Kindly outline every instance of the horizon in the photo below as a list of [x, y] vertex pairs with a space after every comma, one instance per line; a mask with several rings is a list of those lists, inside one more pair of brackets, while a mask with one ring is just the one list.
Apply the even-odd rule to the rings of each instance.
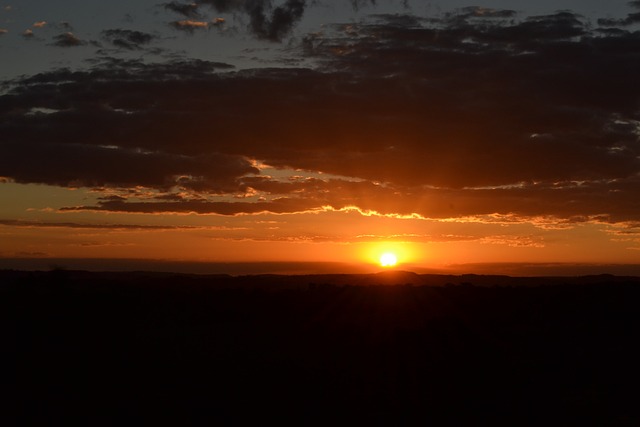
[[328, 262], [234, 262], [220, 263], [212, 262], [128, 259], [14, 258], [15, 259], [0, 258], [0, 270], [31, 271], [48, 271], [59, 270], [99, 272], [139, 272], [179, 274], [247, 276], [258, 275], [352, 275], [402, 272], [423, 275], [446, 275], [461, 276], [465, 275], [525, 277], [574, 277], [604, 275], [640, 277], [640, 264], [624, 264], [610, 265], [559, 263], [493, 263], [450, 265], [427, 268], [418, 265], [402, 264], [390, 268], [372, 264], [364, 264]]

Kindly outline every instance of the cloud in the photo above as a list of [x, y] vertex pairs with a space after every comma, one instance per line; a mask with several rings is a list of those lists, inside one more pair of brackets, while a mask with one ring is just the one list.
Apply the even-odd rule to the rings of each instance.
[[516, 235], [497, 235], [495, 236], [490, 236], [480, 239], [481, 243], [485, 244], [504, 245], [512, 247], [530, 247], [541, 248], [545, 246], [542, 236]]
[[115, 46], [119, 48], [130, 50], [137, 50], [142, 48], [142, 46], [151, 43], [156, 37], [150, 34], [134, 30], [116, 29], [110, 29], [102, 31], [102, 36]]
[[287, 0], [284, 4], [273, 9], [269, 18], [267, 15], [265, 2], [255, 2], [252, 6], [247, 9], [251, 19], [251, 29], [258, 37], [273, 41], [279, 41], [291, 31], [295, 23], [300, 20], [304, 12], [305, 6], [305, 1], [301, 0]]
[[390, 25], [409, 28], [414, 27], [419, 27], [422, 19], [410, 14], [373, 14], [369, 16], [375, 20], [377, 20], [388, 25]]
[[485, 8], [472, 6], [462, 9], [468, 12], [472, 16], [483, 18], [514, 18], [517, 14], [517, 12], [513, 10]]
[[[640, 23], [640, 12], [637, 13], [629, 13], [626, 18], [622, 19], [606, 18], [598, 19], [597, 21], [598, 25], [606, 27], [628, 26]], [[635, 8], [640, 9], [640, 1], [636, 0], [628, 2], [628, 5]]]
[[[19, 183], [32, 183], [37, 182], [61, 186], [82, 186], [86, 187], [107, 186], [124, 187], [140, 185], [148, 187], [167, 189], [177, 185], [187, 188], [196, 188], [211, 192], [231, 192], [241, 190], [236, 178], [246, 174], [259, 172], [241, 157], [213, 153], [197, 156], [190, 156], [159, 152], [149, 152], [141, 150], [80, 144], [34, 142], [25, 144], [3, 144], [0, 162], [0, 169]], [[30, 168], [22, 168], [14, 162], [27, 160]]]
[[[362, 23], [330, 26], [304, 40], [304, 54], [320, 66], [314, 69], [279, 68], [232, 71], [229, 65], [196, 60], [159, 64], [108, 59], [88, 71], [55, 70], [11, 82], [12, 89], [0, 98], [0, 175], [22, 182], [68, 185], [152, 188], [161, 199], [103, 199], [95, 205], [68, 208], [131, 212], [192, 212], [230, 215], [268, 211], [276, 213], [353, 208], [390, 215], [419, 215], [426, 218], [461, 218], [499, 214], [524, 218], [545, 217], [572, 220], [618, 222], [640, 220], [640, 114], [638, 104], [640, 89], [634, 83], [640, 71], [637, 55], [640, 39], [630, 31], [603, 32], [591, 28], [585, 19], [568, 11], [519, 19], [510, 11], [469, 8], [438, 18], [397, 19], [382, 14]], [[290, 181], [261, 174], [253, 160], [281, 169], [321, 172], [332, 177]], [[221, 10], [244, 10], [245, 2], [208, 2]], [[187, 197], [174, 196], [178, 187]]]
[[164, 8], [171, 11], [192, 19], [198, 18], [202, 17], [199, 11], [199, 5], [196, 3], [180, 3], [176, 1], [171, 1], [173, 2], [166, 3], [162, 5]]
[[309, 210], [304, 200], [289, 198], [284, 198], [269, 202], [216, 202], [200, 201], [178, 202], [135, 202], [105, 201], [96, 206], [83, 206], [62, 208], [61, 211], [93, 210], [100, 211], [125, 212], [148, 213], [190, 213], [227, 215], [246, 214], [252, 214], [264, 212], [281, 213], [286, 213], [299, 212]]
[[306, 0], [287, 0], [274, 8], [272, 0], [199, 0], [197, 4], [210, 6], [220, 13], [233, 12], [241, 12], [245, 14], [249, 17], [249, 27], [253, 34], [259, 38], [276, 42], [280, 41], [290, 33], [297, 22], [303, 17], [306, 6]]
[[52, 44], [53, 46], [64, 47], [75, 47], [85, 45], [86, 43], [70, 32], [66, 32], [53, 37], [54, 41]]
[[626, 18], [622, 19], [612, 19], [608, 18], [602, 19], [598, 19], [598, 25], [605, 26], [613, 26], [611, 27], [620, 26], [629, 26], [640, 22], [640, 13], [631, 13], [633, 14], [628, 14]]
[[262, 4], [265, 3], [265, 0], [198, 0], [196, 4], [203, 5], [208, 5], [223, 13], [244, 10], [250, 6], [250, 4], [254, 2]]
[[195, 30], [200, 29], [208, 29], [212, 23], [206, 21], [182, 20], [176, 21], [170, 22], [171, 26], [178, 30], [186, 31], [191, 33]]
[[182, 226], [162, 226], [148, 225], [126, 224], [90, 224], [67, 222], [49, 222], [35, 221], [13, 220], [0, 220], [0, 226], [18, 227], [25, 228], [58, 228], [87, 229], [114, 230], [155, 231], [167, 230], [186, 229], [191, 229], [196, 227]]
[[633, 197], [640, 189], [640, 183], [635, 183], [634, 188], [624, 192], [616, 188], [592, 186], [585, 188], [567, 188], [563, 189], [527, 187], [503, 191], [485, 190], [446, 190], [414, 188], [383, 187], [366, 182], [355, 182], [336, 180], [315, 182], [311, 180], [306, 187], [302, 185], [280, 188], [280, 192], [267, 200], [231, 201], [190, 200], [177, 198], [173, 199], [140, 200], [136, 198], [119, 197], [100, 200], [98, 205], [67, 207], [63, 211], [87, 210], [144, 213], [189, 213], [229, 215], [262, 213], [291, 214], [300, 212], [356, 210], [364, 215], [441, 219], [456, 218], [463, 220], [474, 218], [473, 222], [508, 224], [522, 222], [530, 222], [546, 230], [552, 223], [556, 229], [561, 222], [564, 229], [583, 222], [617, 223], [640, 219], [638, 212], [640, 205]]
[[7, 29], [1, 28], [0, 29], [0, 36], [8, 33], [9, 31]]
[[[0, 144], [0, 168], [2, 175], [20, 183], [42, 183], [62, 186], [113, 187], [142, 186], [165, 189], [177, 186], [208, 192], [232, 192], [243, 191], [238, 178], [244, 175], [260, 172], [242, 156], [206, 151], [187, 153], [159, 147], [148, 149], [142, 147], [113, 145], [118, 141], [119, 126], [124, 124], [121, 119], [136, 116], [135, 122], [147, 113], [136, 109], [144, 109], [146, 100], [138, 98], [140, 93], [132, 93], [132, 98], [124, 99], [121, 84], [137, 84], [155, 79], [154, 85], [163, 85], [156, 74], [168, 79], [185, 78], [198, 79], [205, 75], [210, 76], [211, 70], [231, 68], [226, 64], [197, 61], [168, 63], [161, 66], [148, 66], [135, 61], [113, 60], [104, 63], [101, 68], [85, 76], [89, 79], [75, 88], [82, 91], [85, 83], [92, 81], [97, 84], [93, 99], [83, 106], [64, 105], [70, 100], [52, 94], [39, 93], [53, 103], [37, 112], [6, 116], [6, 120], [1, 120], [1, 133], [11, 139]], [[36, 87], [52, 84], [51, 89], [56, 91], [56, 84], [75, 79], [81, 76], [64, 70], [58, 72], [35, 76], [27, 80]], [[112, 128], [113, 133], [97, 140], [94, 125], [99, 122]], [[29, 135], [24, 134], [25, 121], [40, 122], [41, 130]], [[182, 139], [176, 134], [175, 144], [183, 144]], [[113, 94], [122, 101], [107, 100]], [[66, 130], [64, 122], [76, 124]], [[55, 134], [47, 136], [47, 128]], [[103, 101], [114, 105], [100, 105]], [[80, 125], [85, 119], [87, 127]], [[111, 121], [108, 126], [104, 120]]]
[[46, 26], [47, 24], [47, 22], [45, 21], [38, 21], [33, 24], [33, 27], [38, 28], [42, 28]]
[[30, 29], [26, 29], [22, 34], [23, 37], [27, 39], [29, 39], [35, 37], [34, 31]]
[[[358, 10], [362, 7], [366, 6], [367, 5], [374, 5], [376, 4], [376, 0], [349, 0], [354, 10]], [[403, 1], [403, 4], [406, 8], [406, 1]]]
[[[288, 36], [303, 17], [308, 5], [306, 0], [284, 0], [276, 3], [272, 0], [198, 0], [190, 3], [183, 3], [175, 1], [161, 4], [165, 9], [183, 16], [189, 19], [174, 21], [170, 23], [174, 28], [189, 31], [214, 25], [224, 20], [224, 18], [219, 18], [209, 22], [202, 20], [203, 16], [202, 7], [207, 6], [219, 13], [234, 13], [248, 16], [248, 28], [251, 33], [258, 38], [275, 42], [279, 42]], [[352, 7], [356, 10], [367, 4], [375, 5], [375, 0], [351, 0]], [[407, 3], [403, 2], [404, 7], [408, 8]]]

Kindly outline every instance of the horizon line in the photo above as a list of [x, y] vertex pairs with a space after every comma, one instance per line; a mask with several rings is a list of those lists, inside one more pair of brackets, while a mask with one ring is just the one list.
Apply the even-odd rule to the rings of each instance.
[[421, 264], [404, 263], [391, 268], [385, 268], [375, 264], [367, 263], [288, 261], [230, 261], [174, 260], [119, 258], [75, 258], [5, 257], [0, 259], [0, 270], [46, 271], [59, 268], [71, 270], [102, 271], [140, 271], [191, 274], [226, 274], [234, 276], [264, 274], [294, 274], [298, 275], [311, 274], [365, 274], [389, 271], [406, 271], [418, 274], [440, 274], [461, 275], [468, 274], [522, 276], [574, 276], [608, 274], [627, 276], [640, 276], [640, 264], [588, 263], [548, 262], [506, 262], [464, 263], [428, 266]]

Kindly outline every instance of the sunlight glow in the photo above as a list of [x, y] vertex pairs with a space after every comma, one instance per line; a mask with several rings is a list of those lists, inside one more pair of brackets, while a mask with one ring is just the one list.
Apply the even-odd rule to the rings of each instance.
[[388, 252], [385, 253], [380, 256], [380, 263], [382, 267], [392, 267], [396, 265], [397, 263], [397, 258], [395, 254]]
[[[379, 241], [375, 242], [367, 242], [362, 245], [359, 251], [359, 258], [365, 262], [372, 266], [389, 268], [387, 267], [408, 266], [414, 264], [418, 258], [417, 255], [423, 252], [424, 248], [418, 249], [414, 243], [397, 241]], [[394, 260], [394, 264], [387, 264], [390, 261], [392, 256]]]

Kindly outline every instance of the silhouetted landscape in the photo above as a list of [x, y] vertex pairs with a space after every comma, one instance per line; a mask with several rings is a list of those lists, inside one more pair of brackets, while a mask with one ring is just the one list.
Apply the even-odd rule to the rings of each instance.
[[640, 427], [640, 83], [640, 0], [482, 0], [139, 0], [135, 1], [7, 0], [0, 5], [0, 350], [0, 426], [276, 426], [485, 426]]
[[262, 425], [283, 422], [299, 425], [338, 423], [373, 424], [564, 426], [630, 426], [639, 424], [638, 389], [640, 352], [636, 345], [640, 323], [640, 278], [603, 275], [578, 277], [535, 277], [424, 275], [398, 271], [364, 275], [242, 276], [153, 273], [96, 273], [60, 270], [33, 272], [0, 270], [4, 379], [7, 413], [24, 423], [61, 426], [75, 420], [90, 425], [114, 425], [122, 423], [169, 422], [181, 425], [221, 423], [227, 426], [251, 420]]

